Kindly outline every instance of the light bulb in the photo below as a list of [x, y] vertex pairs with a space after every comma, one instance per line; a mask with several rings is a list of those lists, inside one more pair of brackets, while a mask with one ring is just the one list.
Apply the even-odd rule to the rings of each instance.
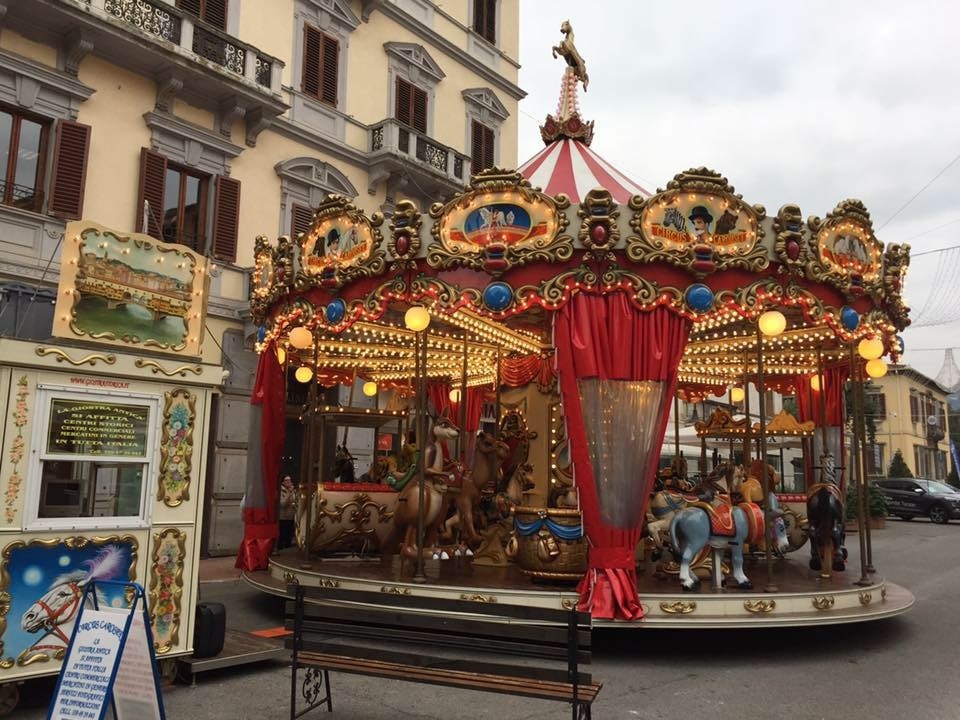
[[772, 337], [780, 335], [786, 329], [786, 318], [780, 311], [772, 310], [764, 313], [759, 317], [758, 322], [759, 329], [765, 336]]
[[734, 387], [731, 391], [731, 399], [733, 403], [739, 403], [743, 401], [745, 397], [745, 390], [741, 387]]
[[407, 329], [417, 332], [425, 330], [430, 325], [430, 316], [428, 310], [422, 306], [416, 305], [410, 307], [406, 312], [404, 318], [405, 325]]
[[368, 397], [372, 397], [376, 395], [378, 391], [378, 387], [376, 382], [368, 381], [363, 384], [362, 389], [363, 394]]
[[461, 393], [460, 389], [456, 388], [449, 391], [449, 398], [451, 402], [456, 403], [460, 402]]
[[881, 378], [887, 374], [888, 368], [888, 364], [883, 359], [875, 358], [865, 362], [865, 369], [868, 376], [875, 379]]
[[883, 355], [884, 349], [883, 342], [878, 338], [862, 339], [858, 345], [858, 352], [863, 359], [872, 360], [879, 358]]
[[820, 375], [813, 375], [810, 379], [810, 386], [813, 391], [820, 391], [821, 387]]
[[282, 346], [278, 346], [276, 352], [277, 359], [279, 364], [283, 365], [286, 361], [287, 356], [286, 351]]
[[306, 328], [302, 326], [297, 326], [290, 331], [289, 336], [290, 345], [298, 349], [304, 349], [311, 346], [313, 339], [312, 333]]
[[304, 384], [310, 382], [313, 377], [313, 372], [311, 368], [307, 366], [301, 366], [296, 369], [295, 374], [295, 379], [299, 382]]

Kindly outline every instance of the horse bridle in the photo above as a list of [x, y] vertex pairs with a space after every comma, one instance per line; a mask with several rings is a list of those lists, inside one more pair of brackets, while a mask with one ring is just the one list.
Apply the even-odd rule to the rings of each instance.
[[[42, 608], [47, 615], [44, 625], [47, 631], [54, 634], [65, 643], [69, 645], [69, 639], [59, 626], [73, 617], [79, 607], [80, 601], [82, 596], [82, 592], [78, 584], [74, 582], [69, 582], [68, 586], [73, 594], [73, 598], [56, 611], [41, 599], [35, 602]], [[68, 616], [61, 621], [61, 617], [69, 610]]]

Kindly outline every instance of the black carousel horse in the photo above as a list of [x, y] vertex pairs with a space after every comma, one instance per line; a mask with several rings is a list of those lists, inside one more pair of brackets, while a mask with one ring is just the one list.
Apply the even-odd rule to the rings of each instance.
[[[815, 484], [808, 490], [807, 501], [808, 535], [811, 542], [811, 557], [809, 565], [812, 570], [821, 571], [821, 577], [830, 578], [830, 568], [836, 571], [845, 571], [846, 548], [844, 548], [845, 536], [843, 500], [839, 486], [832, 480], [833, 472], [829, 471], [823, 474], [826, 481]], [[832, 457], [820, 460], [827, 467], [832, 466]]]

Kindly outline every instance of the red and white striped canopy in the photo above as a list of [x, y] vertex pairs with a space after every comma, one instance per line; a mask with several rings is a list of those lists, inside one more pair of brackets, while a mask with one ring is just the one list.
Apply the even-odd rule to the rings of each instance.
[[568, 138], [559, 138], [547, 146], [519, 168], [519, 172], [535, 187], [540, 187], [548, 196], [564, 192], [573, 203], [580, 203], [589, 191], [596, 188], [605, 188], [617, 203], [624, 203], [633, 195], [649, 197], [651, 193], [635, 183], [580, 141]]

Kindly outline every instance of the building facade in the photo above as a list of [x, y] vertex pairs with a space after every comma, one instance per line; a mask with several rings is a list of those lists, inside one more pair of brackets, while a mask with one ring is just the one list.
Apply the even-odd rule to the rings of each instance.
[[255, 328], [246, 323], [249, 269], [256, 235], [294, 235], [309, 226], [311, 211], [328, 192], [346, 196], [365, 211], [390, 213], [398, 199], [411, 199], [420, 206], [464, 186], [473, 171], [492, 165], [516, 166], [518, 85], [518, 0], [467, 0], [447, 6], [419, 0], [0, 0], [0, 301], [0, 337], [45, 340], [49, 337], [66, 221], [83, 218], [122, 232], [136, 231], [186, 246], [215, 260], [201, 360], [223, 366], [225, 378], [212, 407], [207, 485], [207, 550], [229, 553], [240, 539], [239, 507], [245, 473], [249, 396], [256, 362], [251, 349]]
[[868, 472], [871, 477], [885, 477], [895, 452], [900, 451], [905, 462], [915, 476], [930, 479], [945, 480], [949, 471], [948, 457], [950, 450], [947, 405], [948, 391], [933, 380], [913, 368], [903, 365], [891, 365], [888, 373], [882, 378], [873, 380], [867, 392], [875, 409], [876, 441], [867, 456], [871, 461]]

